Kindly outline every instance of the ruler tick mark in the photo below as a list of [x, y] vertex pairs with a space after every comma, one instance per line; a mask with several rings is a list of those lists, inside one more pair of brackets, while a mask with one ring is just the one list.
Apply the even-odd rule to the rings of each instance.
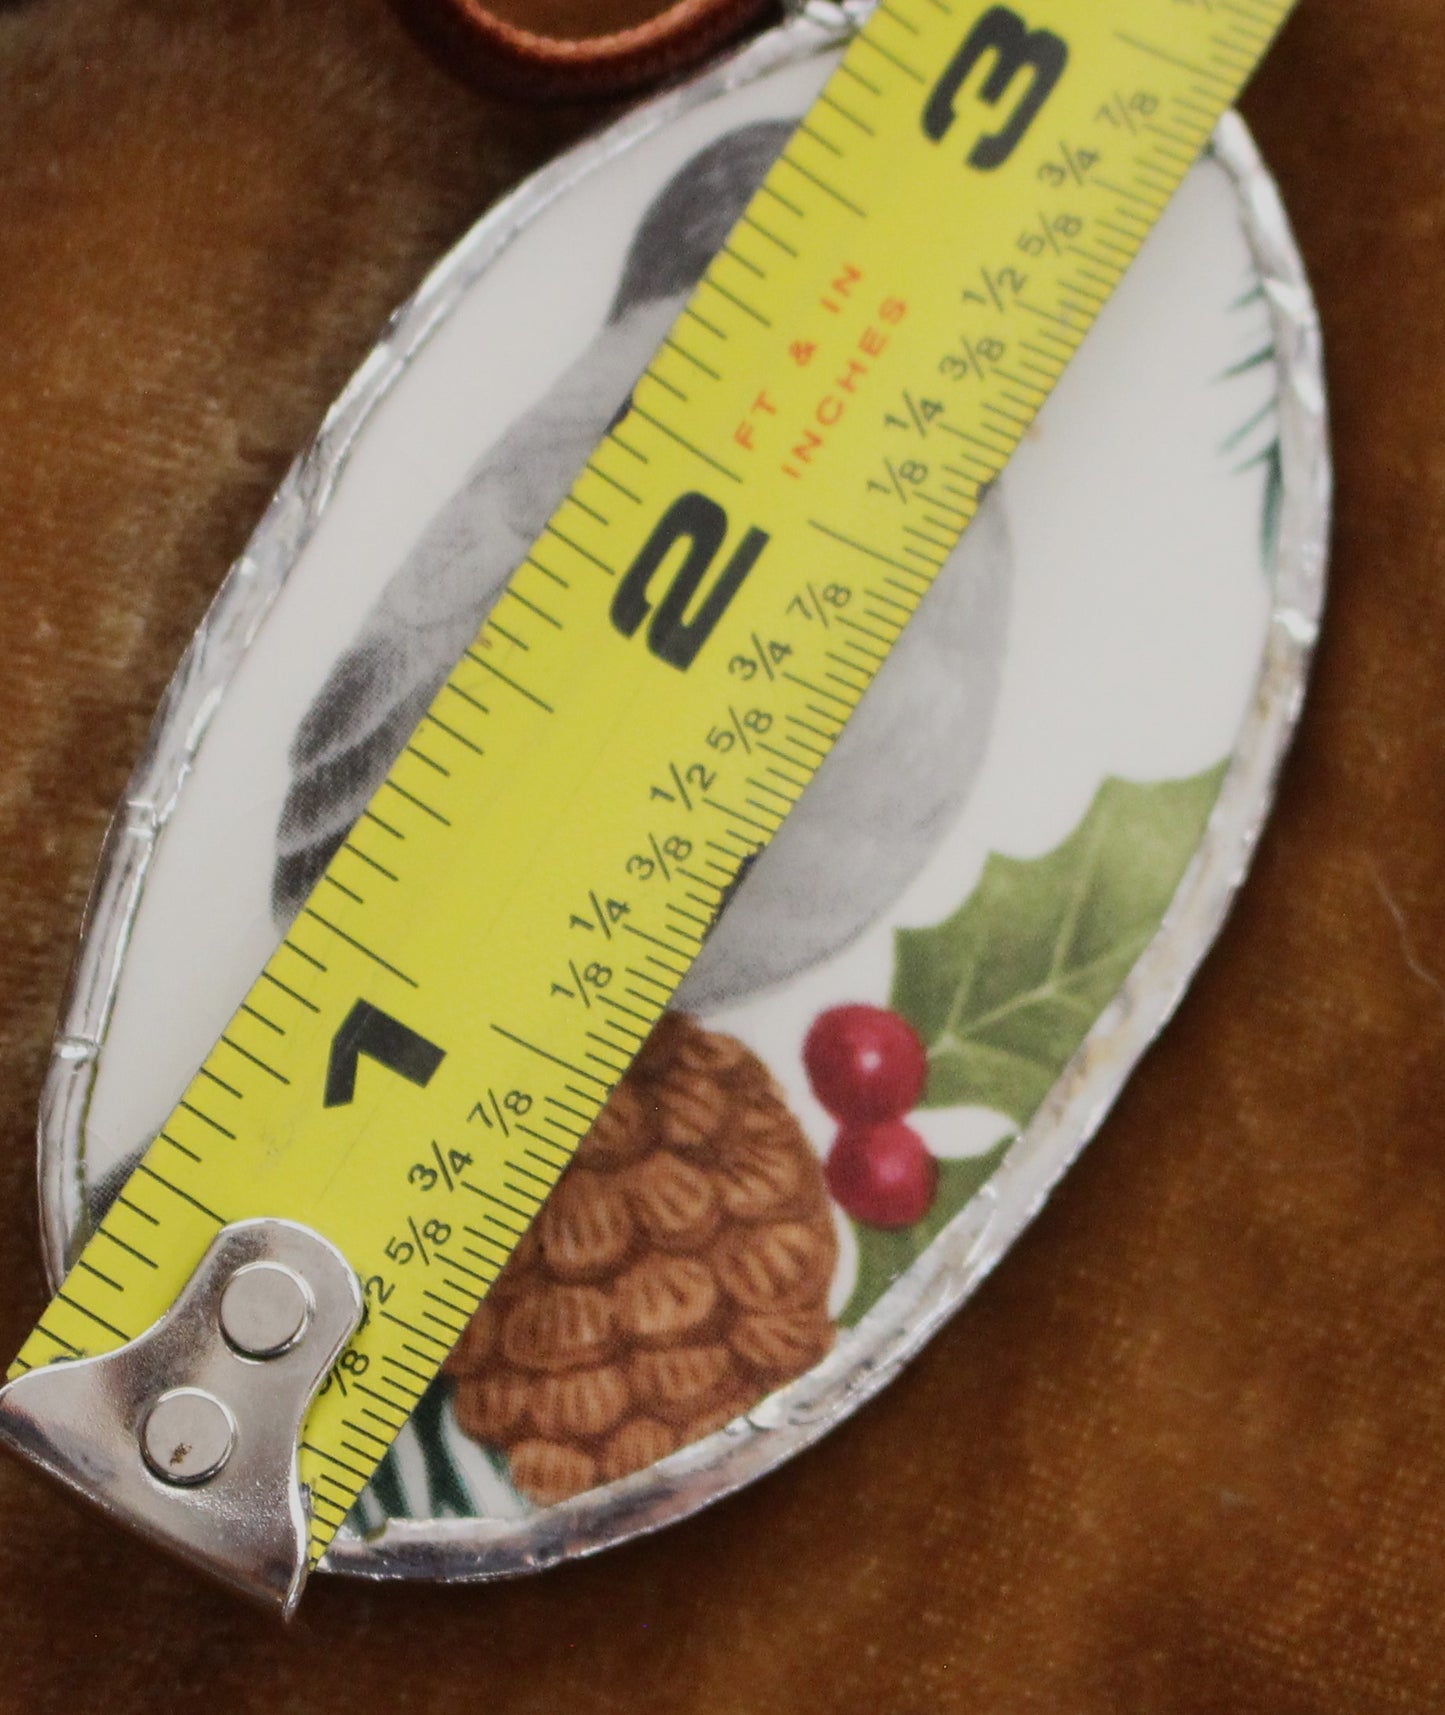
[[[479, 757], [485, 754], [480, 746], [443, 720], [432, 711], [428, 711], [423, 720], [439, 729], [443, 733]], [[393, 880], [397, 879], [393, 873], [385, 869], [358, 848], [348, 842], [341, 848], [352, 852]]]
[[[425, 1386], [431, 1379], [422, 1372], [417, 1370], [392, 1354], [384, 1353], [381, 1361], [394, 1368], [414, 1377]], [[405, 1397], [414, 1400], [420, 1397], [420, 1390], [413, 1390], [391, 1377], [381, 1377], [383, 1384], [403, 1393]]]
[[206, 1078], [235, 1098], [242, 1099], [242, 1092], [223, 1079], [205, 1064], [198, 1071], [197, 1076]]
[[847, 699], [814, 684], [800, 675], [788, 672], [783, 676], [807, 691], [836, 703], [846, 709], [851, 709], [852, 705]]
[[365, 901], [363, 896], [346, 886], [335, 877], [328, 872], [321, 877], [321, 883], [332, 886], [356, 903], [364, 905]]
[[644, 1024], [652, 1025], [653, 1020], [645, 1015], [635, 1011], [614, 998], [603, 994], [599, 999], [603, 1005], [620, 1012], [626, 1016]]
[[739, 474], [683, 436], [662, 419], [653, 416], [640, 407], [634, 406], [636, 413], [663, 434], [707, 465], [737, 484], [741, 484], [742, 479]]
[[[421, 749], [412, 741], [405, 748], [405, 754], [409, 754], [437, 773], [447, 778], [451, 778], [451, 770]], [[524, 598], [516, 597], [516, 599], [524, 600]]]
[[[637, 462], [645, 466], [651, 462], [647, 455], [623, 438], [615, 428], [611, 433], [609, 438], [611, 442], [620, 448]], [[635, 401], [631, 410], [636, 410]]]
[[506, 593], [516, 602], [520, 602], [530, 614], [536, 614], [543, 624], [548, 624], [556, 631], [562, 631], [566, 628], [559, 617], [549, 613], [545, 607], [540, 607], [512, 585], [507, 585]]
[[234, 1141], [237, 1134], [221, 1124], [187, 1099], [183, 1099], [178, 1105], [182, 1109], [197, 1118], [229, 1140]]
[[653, 365], [645, 373], [647, 377], [685, 405], [690, 402], [689, 397], [684, 391], [666, 378]]
[[642, 505], [642, 497], [604, 469], [593, 459], [588, 462], [586, 468], [634, 504]]
[[878, 7], [879, 12], [914, 36], [919, 36], [921, 32], [918, 26], [884, 0]]
[[799, 716], [790, 714], [785, 718], [789, 724], [807, 732], [814, 737], [820, 740], [825, 746], [831, 743], [836, 734], [823, 731], [804, 720]]
[[761, 325], [765, 328], [772, 329], [773, 323], [770, 319], [745, 300], [722, 285], [709, 274], [704, 275], [700, 285], [707, 286]]
[[268, 981], [275, 987], [312, 1013], [319, 1013], [319, 1007], [268, 970], [263, 970], [261, 974], [262, 979]]
[[617, 577], [614, 568], [557, 528], [554, 524], [549, 524], [546, 530], [573, 552], [585, 559], [612, 578]]
[[199, 1200], [157, 1172], [142, 1161], [137, 1166], [136, 1171], [145, 1174], [216, 1222], [218, 1226], [225, 1224], [221, 1216]]
[[343, 1469], [363, 1483], [369, 1480], [369, 1474], [352, 1466], [332, 1453], [314, 1443], [303, 1440], [300, 1444], [301, 1448]]
[[836, 158], [844, 158], [844, 151], [833, 141], [804, 121], [799, 127], [799, 131], [824, 148]]
[[476, 651], [470, 649], [465, 652], [469, 659], [530, 702], [550, 715], [555, 712], [552, 705], [518, 681], [513, 679]]
[[[572, 586], [569, 581], [537, 559], [534, 553], [528, 555], [524, 563], [531, 566], [563, 590], [570, 590]], [[601, 514], [593, 514], [600, 518]], [[588, 508], [589, 513], [593, 509]]]
[[521, 1174], [543, 1188], [544, 1195], [551, 1190], [555, 1181], [536, 1173], [530, 1169], [522, 1166], [519, 1162], [514, 1161], [509, 1164], [511, 1171]]
[[388, 775], [383, 785], [443, 826], [451, 827], [450, 819], [416, 794], [403, 787]]
[[[742, 218], [742, 222], [765, 238], [791, 258], [796, 259], [800, 253], [795, 248], [770, 229], [764, 226], [750, 213], [745, 213]], [[715, 379], [719, 378], [715, 372], [709, 371]], [[663, 343], [672, 344], [671, 340]]]
[[663, 342], [664, 346], [676, 352], [700, 371], [714, 380], [721, 380], [720, 373], [682, 346], [673, 337], [666, 337]]
[[202, 1159], [200, 1155], [181, 1144], [163, 1130], [156, 1135], [163, 1141], [194, 1163], [200, 1163]]
[[811, 519], [807, 521], [811, 528], [861, 554], [901, 571], [910, 571], [908, 567], [891, 556], [827, 525], [818, 519]]
[[889, 50], [867, 33], [862, 33], [855, 38], [855, 46], [860, 47], [866, 46], [917, 84], [923, 85], [928, 81], [917, 68]]
[[758, 829], [767, 837], [771, 836], [774, 828], [737, 809], [723, 803], [710, 795], [703, 800], [711, 807], [728, 818]]
[[447, 1267], [476, 1280], [489, 1284], [496, 1276], [487, 1276], [480, 1271], [460, 1262], [457, 1258], [447, 1255], [439, 1250], [435, 1253], [439, 1261]]
[[1115, 30], [1114, 38], [1134, 50], [1188, 72], [1208, 82], [1217, 84], [1222, 88], [1227, 86], [1227, 80], [1204, 67], [1199, 66], [1171, 52], [1122, 30]]
[[515, 1228], [493, 1216], [489, 1215], [484, 1217], [519, 1239], [525, 1231], [532, 1218], [532, 1213], [517, 1207], [490, 1191], [463, 1180], [463, 1188], [476, 1195], [483, 1200], [505, 1210], [519, 1219], [522, 1223], [521, 1228]]
[[[383, 1310], [381, 1314], [383, 1318], [421, 1339], [446, 1350], [450, 1349], [449, 1343], [441, 1341], [427, 1331], [419, 1328], [391, 1311]], [[422, 1377], [424, 1381], [429, 1381], [430, 1377]]]
[[700, 314], [690, 303], [684, 310], [683, 313], [717, 338], [721, 342], [726, 343], [729, 337], [724, 330]]
[[498, 1024], [492, 1023], [488, 1028], [505, 1039], [543, 1059], [553, 1062], [576, 1075], [600, 1084], [602, 1080], [597, 1079], [594, 1074], [553, 1053], [533, 1043]]
[[867, 136], [871, 138], [877, 134], [875, 129], [832, 95], [826, 88], [819, 99], [826, 105], [846, 119]]
[[37, 1331], [42, 1333], [56, 1344], [77, 1357], [83, 1356], [81, 1349], [56, 1333], [42, 1320], [37, 1326]]
[[[483, 715], [490, 715], [490, 708], [459, 685], [450, 677], [443, 685], [443, 690], [449, 692]], [[382, 822], [368, 809], [363, 815], [376, 822], [399, 840], [403, 838], [399, 831]]]
[[155, 1261], [134, 1246], [121, 1239], [102, 1224], [97, 1229], [97, 1233], [119, 1248], [123, 1250], [145, 1266], [154, 1270], [159, 1266]]
[[850, 198], [821, 176], [805, 167], [786, 151], [779, 158], [779, 165], [786, 165], [859, 218], [866, 218], [866, 211]]
[[768, 278], [766, 271], [735, 248], [732, 243], [724, 244], [720, 254], [725, 255], [758, 278], [764, 280]]
[[389, 1441], [379, 1436], [351, 1418], [343, 1419], [346, 1427], [355, 1434], [360, 1435], [373, 1442], [384, 1449], [390, 1445]]
[[570, 1113], [574, 1120], [581, 1120], [582, 1125], [591, 1125], [594, 1116], [589, 1113], [583, 1113], [580, 1108], [574, 1108], [562, 1100], [561, 1096], [546, 1096], [545, 1101], [555, 1108], [561, 1108], [562, 1113]]
[[882, 87], [874, 83], [858, 71], [851, 63], [851, 56], [845, 58], [839, 64], [836, 75], [849, 77], [875, 97], [882, 97]]
[[765, 180], [758, 193], [767, 195], [798, 218], [803, 218], [803, 210], [795, 203], [786, 197], [773, 186], [770, 181]]
[[405, 972], [327, 919], [310, 906], [305, 906], [302, 913], [313, 919], [341, 940], [414, 989], [419, 987], [418, 983]]
[[[565, 502], [574, 505], [593, 519], [604, 528], [610, 528], [610, 520], [596, 508], [580, 498], [574, 490], [565, 497]], [[538, 567], [539, 571], [546, 569]]]
[[69, 1296], [63, 1289], [56, 1293], [55, 1297], [117, 1337], [124, 1343], [129, 1343], [132, 1337], [80, 1301]]
[[75, 1266], [85, 1271], [116, 1291], [124, 1290], [119, 1283], [82, 1257]]
[[860, 624], [844, 615], [840, 615], [840, 623], [846, 627], [868, 638], [886, 650], [892, 647], [892, 639], [880, 636], [869, 628]]
[[[628, 924], [623, 927], [632, 935], [657, 946], [677, 957], [685, 957], [684, 951], [658, 936], [633, 925]], [[653, 957], [652, 961], [674, 978], [680, 980], [685, 970], [668, 965], [665, 961]]]
[[[395, 1418], [385, 1415], [371, 1407], [362, 1406], [363, 1414], [391, 1429], [395, 1433], [406, 1421], [404, 1413]], [[385, 1396], [378, 1393], [369, 1384], [354, 1382], [358, 1391], [365, 1394], [388, 1412], [395, 1412], [396, 1408], [393, 1402]]]
[[[490, 647], [490, 634], [496, 634], [514, 647], [525, 652], [530, 652], [531, 645], [525, 640], [503, 626], [493, 617], [489, 617], [485, 624], [485, 629], [488, 635], [488, 641], [486, 646]], [[503, 592], [503, 598], [515, 595], [509, 585]]]
[[386, 821], [368, 806], [362, 813], [363, 818], [369, 821], [400, 842], [405, 842], [405, 836], [402, 831]]

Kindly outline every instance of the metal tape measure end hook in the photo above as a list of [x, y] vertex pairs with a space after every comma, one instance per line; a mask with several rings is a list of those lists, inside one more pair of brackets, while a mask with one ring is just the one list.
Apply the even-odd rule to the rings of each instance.
[[327, 1239], [298, 1223], [260, 1219], [235, 1224], [220, 1231], [169, 1311], [143, 1335], [110, 1353], [34, 1369], [0, 1389], [0, 1439], [34, 1460], [79, 1496], [248, 1595], [289, 1616], [307, 1578], [310, 1510], [299, 1479], [296, 1444], [310, 1403], [362, 1317], [362, 1290], [347, 1260]]

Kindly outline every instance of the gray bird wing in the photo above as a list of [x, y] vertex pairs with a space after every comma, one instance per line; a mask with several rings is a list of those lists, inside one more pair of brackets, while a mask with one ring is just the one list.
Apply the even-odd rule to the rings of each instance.
[[424, 532], [365, 620], [357, 638], [332, 668], [295, 734], [290, 753], [292, 776], [280, 819], [272, 884], [273, 913], [282, 926], [290, 922], [434, 699], [451, 668], [470, 644], [508, 577], [539, 535], [670, 325], [678, 306], [657, 302], [638, 306], [604, 328], [595, 342], [545, 397], [486, 454]]

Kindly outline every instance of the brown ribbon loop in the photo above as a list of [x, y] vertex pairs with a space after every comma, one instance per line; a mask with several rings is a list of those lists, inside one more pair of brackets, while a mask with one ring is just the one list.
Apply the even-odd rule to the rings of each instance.
[[[542, 0], [521, 9], [528, 22], [516, 22], [516, 11], [505, 17], [474, 0], [396, 0], [417, 34], [456, 72], [488, 92], [540, 102], [598, 99], [633, 93], [688, 70], [741, 33], [753, 21], [776, 7], [776, 0], [679, 0], [649, 14], [643, 0], [634, 7], [613, 5], [609, 10], [618, 23], [601, 33], [569, 33], [599, 9], [581, 0], [543, 5]], [[537, 27], [553, 23], [544, 13], [559, 14], [556, 31]], [[630, 10], [640, 14], [639, 22], [627, 21]]]

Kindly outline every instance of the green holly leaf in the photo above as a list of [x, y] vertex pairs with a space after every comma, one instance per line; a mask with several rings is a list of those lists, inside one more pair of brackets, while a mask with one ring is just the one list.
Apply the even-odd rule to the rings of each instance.
[[1014, 1140], [1011, 1136], [978, 1157], [940, 1160], [937, 1191], [931, 1209], [922, 1220], [905, 1229], [883, 1230], [854, 1221], [858, 1247], [858, 1268], [854, 1290], [838, 1319], [841, 1326], [854, 1326], [882, 1295], [927, 1249], [952, 1218], [969, 1203], [1000, 1164]]
[[977, 887], [956, 913], [932, 928], [898, 932], [891, 1006], [912, 1024], [928, 1050], [930, 1071], [922, 1106], [983, 1105], [1026, 1125], [1158, 929], [1200, 840], [1223, 777], [1223, 764], [1190, 779], [1139, 785], [1115, 778], [1105, 780], [1079, 827], [1055, 850], [1035, 860], [990, 856]]

